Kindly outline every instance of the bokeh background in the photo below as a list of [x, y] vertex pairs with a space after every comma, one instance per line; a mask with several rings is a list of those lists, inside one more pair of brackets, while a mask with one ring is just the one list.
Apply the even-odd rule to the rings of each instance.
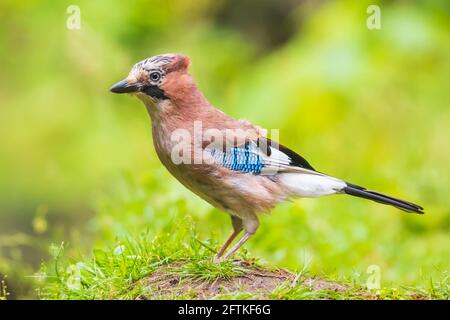
[[[427, 216], [411, 215], [382, 205], [344, 196], [302, 200], [276, 207], [271, 216], [263, 217], [260, 231], [246, 247], [253, 255], [277, 265], [295, 270], [305, 266], [314, 274], [340, 274], [360, 283], [366, 282], [368, 265], [379, 265], [383, 286], [423, 286], [448, 279], [450, 244], [450, 144], [450, 7], [448, 1], [364, 1], [226, 0], [22, 1], [2, 0], [0, 8], [0, 278], [8, 287], [11, 299], [36, 297], [40, 269], [51, 257], [52, 249], [64, 243], [66, 257], [88, 257], [93, 248], [113, 246], [115, 240], [147, 230], [154, 233], [163, 226], [176, 232], [176, 217], [189, 215], [198, 226], [199, 238], [223, 241], [230, 232], [228, 217], [185, 190], [160, 164], [153, 149], [148, 115], [139, 101], [130, 97], [110, 94], [108, 88], [126, 75], [136, 61], [160, 53], [183, 52], [192, 58], [191, 72], [211, 102], [234, 117], [246, 118], [268, 129], [279, 128], [281, 142], [299, 152], [319, 170], [358, 184], [419, 203], [426, 208]], [[366, 25], [368, 5], [374, 3], [381, 7], [381, 30], [369, 30]], [[66, 27], [67, 9], [73, 3], [81, 9], [81, 29], [72, 31]]]

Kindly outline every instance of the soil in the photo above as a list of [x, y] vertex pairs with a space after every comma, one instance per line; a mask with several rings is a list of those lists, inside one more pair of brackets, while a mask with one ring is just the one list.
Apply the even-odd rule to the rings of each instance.
[[[209, 281], [192, 279], [188, 277], [182, 278], [178, 275], [169, 271], [177, 266], [171, 265], [162, 267], [137, 283], [145, 288], [146, 293], [139, 296], [138, 299], [152, 299], [185, 297], [187, 294], [190, 298], [197, 299], [209, 299], [213, 298], [219, 294], [231, 293], [236, 291], [249, 293], [265, 299], [276, 287], [283, 283], [293, 286], [300, 282], [312, 291], [325, 290], [339, 292], [350, 290], [345, 285], [314, 277], [303, 277], [299, 280], [295, 274], [283, 269], [268, 270], [252, 265], [247, 264], [245, 274], [228, 279], [217, 279]], [[374, 297], [367, 296], [369, 299]]]

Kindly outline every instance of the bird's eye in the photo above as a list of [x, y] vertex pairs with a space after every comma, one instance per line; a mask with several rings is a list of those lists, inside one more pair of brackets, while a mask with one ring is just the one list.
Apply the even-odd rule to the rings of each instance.
[[155, 82], [159, 81], [161, 77], [160, 73], [156, 72], [152, 72], [150, 75], [150, 79], [154, 82]]

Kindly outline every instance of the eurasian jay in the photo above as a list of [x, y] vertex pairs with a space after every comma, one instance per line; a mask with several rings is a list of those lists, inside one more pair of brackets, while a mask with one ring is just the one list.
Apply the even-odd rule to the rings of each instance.
[[[188, 72], [190, 61], [188, 57], [178, 54], [165, 54], [148, 58], [134, 65], [127, 78], [114, 85], [110, 90], [115, 93], [129, 93], [138, 97], [145, 105], [151, 119], [154, 146], [159, 159], [172, 175], [193, 192], [214, 206], [230, 214], [234, 231], [215, 256], [215, 262], [229, 257], [237, 250], [257, 231], [259, 225], [258, 214], [270, 211], [278, 203], [296, 197], [316, 197], [334, 194], [346, 194], [393, 206], [404, 211], [423, 214], [424, 212], [421, 206], [352, 184], [317, 171], [300, 155], [268, 138], [264, 130], [244, 120], [236, 120], [220, 111], [210, 104]], [[225, 251], [242, 230], [246, 233], [224, 256]]]

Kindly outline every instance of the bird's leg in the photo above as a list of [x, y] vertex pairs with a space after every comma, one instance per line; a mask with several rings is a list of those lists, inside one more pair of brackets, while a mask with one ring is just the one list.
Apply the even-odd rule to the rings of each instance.
[[225, 260], [229, 257], [241, 247], [253, 234], [246, 232], [242, 238], [227, 252], [223, 258], [223, 260]]
[[245, 233], [243, 237], [224, 255], [223, 258], [220, 257], [214, 261], [219, 262], [227, 259], [239, 249], [256, 231], [259, 225], [259, 223], [258, 218], [254, 215], [248, 215], [245, 220], [241, 220], [242, 225], [245, 230]]
[[235, 230], [222, 246], [215, 256], [214, 258], [215, 260], [220, 259], [228, 247], [240, 232], [242, 230]]
[[222, 246], [218, 252], [214, 257], [214, 261], [216, 262], [220, 262], [220, 259], [228, 247], [237, 236], [242, 230], [242, 221], [239, 217], [231, 216], [232, 223], [234, 232], [231, 235]]

